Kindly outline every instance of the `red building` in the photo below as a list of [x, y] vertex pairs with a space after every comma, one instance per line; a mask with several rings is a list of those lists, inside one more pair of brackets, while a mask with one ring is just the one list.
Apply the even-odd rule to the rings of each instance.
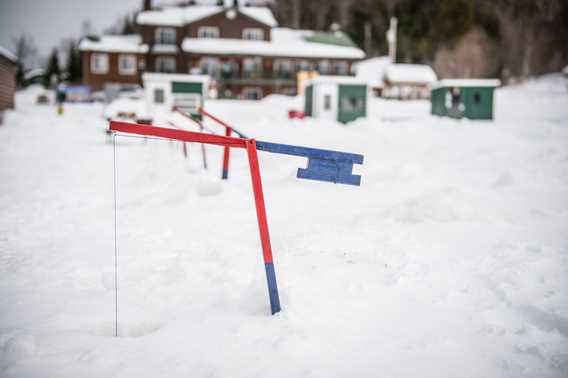
[[315, 70], [324, 75], [350, 75], [352, 63], [364, 58], [365, 54], [342, 32], [320, 32], [279, 28], [271, 10], [265, 7], [230, 7], [206, 5], [185, 5], [146, 10], [138, 13], [136, 19], [137, 35], [125, 36], [104, 36], [98, 39], [84, 39], [81, 44], [84, 83], [96, 90], [108, 83], [140, 84], [142, 71], [157, 72], [209, 74], [217, 84], [219, 96], [223, 97], [260, 98], [272, 93], [296, 94], [296, 72]]
[[16, 87], [17, 58], [12, 53], [0, 46], [0, 125], [2, 122], [2, 114], [5, 109], [14, 109], [14, 98]]

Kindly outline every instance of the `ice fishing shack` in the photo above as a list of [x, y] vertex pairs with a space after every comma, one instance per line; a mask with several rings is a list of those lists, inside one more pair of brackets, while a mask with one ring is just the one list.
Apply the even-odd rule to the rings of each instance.
[[149, 114], [154, 115], [161, 113], [169, 113], [175, 107], [199, 119], [201, 119], [198, 109], [204, 105], [204, 101], [206, 97], [209, 85], [209, 76], [205, 75], [173, 74], [161, 73], [143, 73], [143, 81], [146, 105]]
[[336, 76], [320, 76], [307, 81], [305, 89], [305, 106], [304, 111], [306, 116], [317, 118], [335, 120], [345, 124], [358, 118], [367, 116], [368, 87], [366, 82], [360, 79], [354, 77]]
[[443, 79], [432, 85], [431, 92], [431, 114], [441, 116], [445, 116], [455, 118], [466, 118], [474, 120], [493, 120], [494, 96], [494, 90], [500, 85], [500, 81], [496, 79]]

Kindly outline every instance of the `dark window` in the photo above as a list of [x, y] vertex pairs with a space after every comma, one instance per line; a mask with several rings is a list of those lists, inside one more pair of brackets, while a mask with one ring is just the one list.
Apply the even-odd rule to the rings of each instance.
[[461, 92], [459, 88], [454, 87], [451, 91], [452, 99], [452, 107], [457, 108], [461, 102]]
[[331, 108], [331, 95], [325, 95], [324, 98], [324, 110], [330, 110]]
[[475, 92], [474, 95], [474, 103], [475, 105], [479, 105], [481, 101], [481, 96], [479, 92]]
[[342, 98], [342, 111], [358, 112], [363, 110], [365, 106], [364, 98], [360, 97], [346, 97]]
[[162, 89], [155, 89], [154, 92], [154, 103], [159, 104], [163, 104], [164, 102], [164, 90]]

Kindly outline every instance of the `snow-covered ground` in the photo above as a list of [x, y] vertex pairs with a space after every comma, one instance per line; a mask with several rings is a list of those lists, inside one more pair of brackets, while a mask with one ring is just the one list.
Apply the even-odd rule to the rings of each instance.
[[184, 159], [179, 143], [118, 137], [116, 146], [118, 185], [118, 338], [114, 337], [114, 270], [113, 147], [104, 132], [106, 126], [101, 105], [68, 105], [60, 118], [53, 107], [34, 106], [32, 90], [18, 94], [17, 111], [8, 113], [0, 134], [0, 377], [568, 377], [568, 94], [559, 75], [496, 91], [496, 122], [457, 121], [429, 116], [429, 103], [373, 100], [370, 118], [346, 126], [312, 119], [289, 121], [285, 114], [298, 100], [275, 96], [261, 102], [209, 101], [206, 108], [257, 139], [363, 153], [366, 163], [354, 169], [363, 176], [361, 188], [295, 179], [296, 169], [305, 165], [305, 159], [259, 153], [283, 312], [270, 317], [263, 264], [246, 156], [242, 150], [232, 153], [230, 181], [219, 183], [221, 148], [207, 146], [209, 172], [202, 172], [199, 145], [189, 146], [189, 160]]

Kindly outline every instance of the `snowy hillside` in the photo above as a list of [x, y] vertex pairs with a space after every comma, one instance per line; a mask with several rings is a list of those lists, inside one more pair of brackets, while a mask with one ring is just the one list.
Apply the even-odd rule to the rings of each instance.
[[18, 93], [17, 111], [8, 113], [0, 132], [0, 377], [567, 377], [568, 369], [568, 95], [562, 77], [553, 75], [521, 86], [497, 90], [495, 122], [456, 121], [429, 116], [429, 103], [373, 100], [370, 118], [345, 125], [311, 119], [288, 121], [287, 110], [298, 106], [298, 100], [274, 96], [261, 102], [209, 101], [205, 108], [257, 139], [362, 153], [366, 162], [354, 170], [363, 176], [361, 188], [295, 179], [296, 168], [305, 166], [305, 159], [259, 153], [275, 262], [283, 312], [271, 317], [247, 160], [242, 150], [232, 153], [230, 179], [220, 184], [221, 148], [207, 146], [209, 172], [202, 172], [199, 145], [189, 145], [189, 160], [184, 159], [180, 143], [119, 137], [116, 146], [118, 183], [118, 338], [114, 337], [114, 260], [113, 147], [104, 132], [106, 126], [101, 105], [67, 105], [65, 115], [58, 117], [54, 108], [33, 105], [33, 91]]

